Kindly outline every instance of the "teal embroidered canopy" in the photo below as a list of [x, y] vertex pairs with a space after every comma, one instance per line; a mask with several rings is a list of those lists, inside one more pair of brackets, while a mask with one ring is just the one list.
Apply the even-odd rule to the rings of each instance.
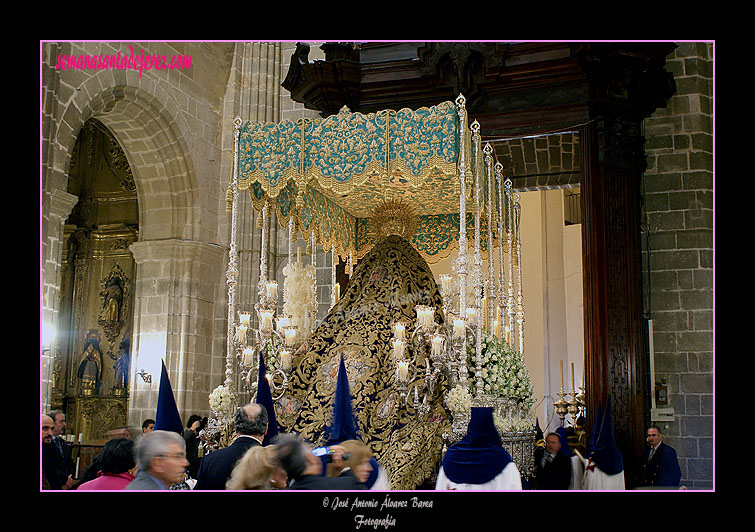
[[[248, 190], [256, 210], [267, 204], [275, 209], [279, 222], [285, 226], [293, 216], [297, 229], [307, 239], [313, 232], [318, 243], [328, 250], [332, 245], [341, 257], [346, 258], [350, 253], [356, 258], [363, 256], [375, 242], [375, 235], [370, 234], [369, 221], [376, 206], [387, 200], [398, 200], [411, 207], [417, 218], [416, 231], [412, 238], [414, 246], [430, 263], [448, 255], [459, 231], [459, 177], [460, 149], [471, 150], [471, 143], [461, 137], [470, 133], [466, 125], [463, 96], [455, 101], [417, 109], [385, 110], [371, 114], [353, 113], [346, 108], [329, 117], [275, 123], [237, 122], [237, 190]], [[466, 223], [474, 223], [471, 214]]]

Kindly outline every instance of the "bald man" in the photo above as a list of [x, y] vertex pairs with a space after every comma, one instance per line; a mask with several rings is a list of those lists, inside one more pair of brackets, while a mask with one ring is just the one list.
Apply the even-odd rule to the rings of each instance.
[[236, 438], [230, 446], [215, 451], [203, 457], [200, 461], [196, 484], [193, 490], [224, 490], [226, 482], [230, 477], [236, 463], [246, 452], [250, 448], [254, 446], [261, 446], [268, 427], [268, 411], [263, 405], [256, 403], [250, 403], [238, 409], [234, 419], [234, 427], [236, 434]]
[[53, 441], [55, 426], [55, 422], [52, 417], [43, 414], [41, 417], [42, 431], [42, 437], [41, 441], [42, 449], [42, 466], [43, 488], [54, 490], [65, 490], [70, 488], [74, 485], [74, 481], [64, 458], [57, 446], [54, 445]]

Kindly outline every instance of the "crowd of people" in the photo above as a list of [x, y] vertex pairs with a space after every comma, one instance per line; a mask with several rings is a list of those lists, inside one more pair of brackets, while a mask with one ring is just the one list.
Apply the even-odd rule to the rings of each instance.
[[[235, 438], [233, 444], [199, 457], [200, 432], [206, 420], [198, 416], [190, 417], [184, 434], [163, 430], [154, 430], [155, 420], [144, 420], [141, 434], [137, 439], [115, 432], [80, 478], [76, 479], [71, 454], [71, 446], [61, 437], [66, 427], [64, 412], [54, 411], [42, 415], [42, 488], [46, 490], [170, 490], [184, 489], [205, 490], [388, 490], [389, 486], [385, 473], [375, 460], [369, 447], [357, 439], [351, 439], [318, 449], [292, 434], [278, 434], [263, 446], [269, 423], [268, 412], [262, 404], [250, 403], [238, 409], [234, 419]], [[448, 448], [443, 457], [434, 487], [438, 490], [521, 490], [524, 486], [516, 465], [501, 443], [490, 408], [473, 408], [467, 433], [463, 439]], [[575, 465], [586, 461], [578, 454], [571, 453], [563, 432], [556, 431], [546, 434], [543, 447], [538, 446], [534, 455], [535, 471], [531, 489], [544, 490], [574, 490]], [[679, 489], [681, 472], [675, 450], [664, 442], [660, 428], [653, 426], [647, 432], [648, 447], [643, 460], [645, 483], [649, 488]], [[599, 463], [610, 474], [610, 467]]]

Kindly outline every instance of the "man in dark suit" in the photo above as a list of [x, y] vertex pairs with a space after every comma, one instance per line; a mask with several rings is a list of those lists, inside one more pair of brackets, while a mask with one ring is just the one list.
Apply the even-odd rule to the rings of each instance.
[[561, 451], [561, 437], [555, 432], [550, 432], [545, 439], [545, 446], [537, 448], [535, 452], [535, 489], [540, 490], [568, 490], [571, 479], [571, 461], [569, 457]]
[[61, 438], [66, 426], [65, 414], [58, 410], [49, 412], [46, 416], [50, 418], [53, 422], [52, 430], [47, 439], [43, 438], [42, 451], [43, 468], [51, 489], [67, 490], [74, 486], [73, 476], [76, 470], [73, 463], [71, 446]]
[[644, 480], [646, 486], [661, 487], [680, 487], [681, 471], [675, 449], [662, 442], [663, 436], [661, 430], [656, 426], [651, 426], [647, 432], [647, 441], [649, 445], [646, 449], [643, 456]]
[[[337, 477], [323, 477], [323, 463], [319, 457], [314, 456], [312, 447], [294, 436], [289, 434], [282, 434], [275, 437], [271, 443], [276, 447], [281, 465], [288, 475], [289, 483], [287, 489], [294, 490], [363, 490], [367, 489], [350, 470], [344, 471]], [[347, 451], [343, 446], [333, 445], [329, 447], [333, 451], [332, 459], [337, 468], [343, 466], [343, 454]]]
[[234, 427], [236, 434], [236, 438], [230, 446], [212, 452], [201, 459], [197, 476], [197, 482], [193, 490], [224, 490], [227, 481], [230, 477], [234, 467], [247, 450], [253, 446], [261, 445], [268, 428], [268, 411], [263, 405], [256, 403], [250, 403], [239, 409], [236, 413], [234, 420]]

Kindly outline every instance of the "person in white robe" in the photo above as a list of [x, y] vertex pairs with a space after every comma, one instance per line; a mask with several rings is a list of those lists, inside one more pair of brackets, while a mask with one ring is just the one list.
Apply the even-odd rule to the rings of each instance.
[[436, 482], [435, 490], [522, 490], [521, 476], [516, 465], [509, 454], [502, 446], [500, 435], [495, 427], [491, 408], [474, 407], [472, 411], [467, 433], [463, 439], [450, 447], [446, 452]]

